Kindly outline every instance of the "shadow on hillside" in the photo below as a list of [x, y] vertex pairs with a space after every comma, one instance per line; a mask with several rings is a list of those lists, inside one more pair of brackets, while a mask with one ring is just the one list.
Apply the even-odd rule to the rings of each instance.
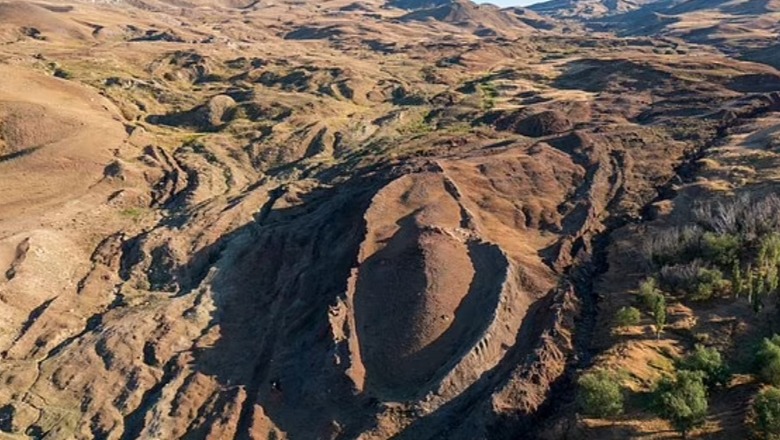
[[[257, 207], [256, 221], [224, 236], [215, 243], [195, 254], [179, 275], [182, 294], [193, 291], [207, 278], [215, 304], [209, 327], [216, 333], [214, 342], [195, 351], [192, 369], [217, 380], [223, 388], [187, 430], [191, 438], [202, 438], [226, 416], [240, 410], [237, 439], [269, 434], [269, 426], [277, 427], [292, 439], [329, 438], [352, 438], [373, 428], [376, 415], [385, 409], [373, 394], [358, 391], [346, 373], [351, 362], [347, 341], [333, 341], [331, 319], [339, 312], [332, 308], [346, 293], [366, 230], [364, 215], [375, 193], [387, 182], [388, 176], [357, 177], [337, 187], [316, 190], [304, 197], [300, 204], [284, 208]], [[544, 330], [550, 327], [553, 293], [531, 305], [518, 334], [517, 344], [509, 349], [498, 365], [486, 373], [454, 399], [430, 415], [417, 420], [396, 438], [405, 439], [424, 439], [466, 420], [469, 412], [481, 405], [492, 391], [506, 385], [518, 367], [535, 360], [533, 353]], [[495, 267], [496, 250], [477, 243], [467, 249], [477, 272], [453, 324], [453, 335], [447, 332], [431, 345], [454, 346], [456, 350], [466, 350], [469, 343], [459, 345], [453, 341], [472, 338], [484, 330], [478, 316], [491, 298], [495, 275], [504, 267]], [[164, 375], [159, 385], [145, 393], [142, 406], [125, 418], [124, 440], [138, 437], [166, 386], [177, 375], [176, 357], [163, 367]], [[376, 317], [361, 309], [365, 286], [356, 292], [356, 320], [363, 323]], [[521, 428], [531, 421], [525, 417], [501, 422], [502, 427]], [[237, 407], [240, 390], [246, 390], [246, 400]], [[280, 191], [270, 196], [272, 201], [285, 197]], [[433, 376], [448, 370], [445, 364]], [[154, 362], [153, 348], [147, 363]]]
[[[438, 276], [446, 276], [459, 268], [433, 268], [425, 265], [425, 251], [421, 246], [425, 229], [416, 226], [417, 211], [395, 222], [399, 230], [386, 241], [384, 248], [375, 253], [361, 264], [355, 288], [354, 310], [361, 354], [365, 367], [368, 387], [389, 398], [401, 400], [415, 400], [423, 397], [435, 381], [451, 370], [460, 358], [466, 355], [483, 336], [491, 322], [490, 318], [499, 305], [503, 284], [509, 264], [496, 246], [483, 243], [470, 243], [463, 248], [475, 272], [466, 291], [447, 327], [437, 338], [418, 350], [411, 353], [404, 351], [416, 343], [417, 333], [427, 325], [438, 326], [435, 322], [425, 322], [428, 313], [436, 310], [438, 298], [422, 297], [429, 288], [428, 270], [441, 270]], [[449, 262], [457, 263], [456, 255], [450, 255]]]
[[[348, 359], [340, 358], [342, 347], [334, 343], [330, 334], [329, 310], [347, 290], [347, 285], [365, 229], [363, 214], [378, 185], [369, 179], [354, 179], [352, 183], [333, 189], [318, 190], [306, 196], [300, 205], [282, 209], [259, 209], [257, 222], [244, 226], [193, 257], [189, 270], [196, 274], [210, 274], [210, 284], [216, 304], [210, 325], [219, 327], [219, 337], [213, 345], [196, 352], [194, 369], [217, 379], [227, 389], [244, 388], [247, 396], [238, 423], [238, 438], [248, 438], [258, 404], [267, 418], [291, 438], [328, 438], [344, 426], [360, 425], [359, 416], [370, 414], [373, 402], [357, 393], [343, 372]], [[234, 399], [224, 398], [216, 402], [211, 414], [228, 413]], [[205, 433], [209, 426], [193, 427], [192, 434]]]

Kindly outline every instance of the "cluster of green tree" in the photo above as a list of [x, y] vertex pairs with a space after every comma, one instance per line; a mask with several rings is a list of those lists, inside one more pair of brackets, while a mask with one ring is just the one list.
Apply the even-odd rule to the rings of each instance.
[[[640, 284], [639, 293], [639, 301], [646, 312], [653, 320], [657, 337], [659, 337], [665, 326], [667, 321], [667, 313], [666, 298], [658, 287], [655, 279], [651, 278]], [[641, 322], [642, 312], [635, 307], [622, 307], [615, 313], [614, 320], [615, 325], [619, 327], [627, 327], [637, 325]]]
[[[690, 431], [704, 423], [708, 409], [708, 393], [712, 388], [725, 385], [729, 380], [730, 374], [720, 354], [716, 349], [697, 346], [691, 354], [678, 362], [675, 375], [661, 378], [655, 388], [652, 409], [661, 417], [669, 421], [681, 435], [685, 438]], [[624, 412], [625, 390], [621, 387], [619, 375], [603, 370], [597, 370], [585, 374], [579, 378], [578, 403], [582, 414], [593, 417], [608, 418], [620, 415]]]
[[750, 414], [750, 424], [753, 432], [757, 438], [767, 440], [780, 440], [780, 389], [773, 387], [768, 387], [760, 392], [753, 403]]
[[780, 199], [774, 195], [758, 200], [742, 197], [723, 202], [704, 204], [694, 210], [694, 224], [682, 227], [668, 228], [650, 235], [643, 245], [643, 253], [660, 288], [671, 294], [681, 295], [690, 300], [701, 301], [717, 297], [746, 297], [758, 312], [770, 296], [775, 295], [780, 291]]
[[[731, 374], [720, 352], [715, 349], [697, 345], [688, 356], [677, 361], [675, 373], [660, 379], [654, 389], [651, 409], [659, 416], [667, 420], [685, 439], [690, 431], [704, 424], [708, 412], [710, 392], [714, 389], [726, 386], [730, 380]], [[762, 341], [756, 353], [755, 375], [767, 386], [753, 400], [749, 415], [749, 424], [755, 438], [770, 440], [780, 440], [780, 334]], [[605, 370], [595, 370], [582, 375], [578, 382], [578, 402], [581, 413], [589, 417], [610, 418], [621, 415], [624, 411], [626, 390], [621, 386], [622, 379], [619, 374]]]
[[780, 440], [780, 387], [780, 350], [780, 335], [775, 335], [770, 338], [765, 338], [761, 343], [755, 357], [756, 363], [755, 367], [758, 378], [769, 386], [760, 392], [753, 403], [750, 414], [750, 425], [756, 437], [768, 440]]

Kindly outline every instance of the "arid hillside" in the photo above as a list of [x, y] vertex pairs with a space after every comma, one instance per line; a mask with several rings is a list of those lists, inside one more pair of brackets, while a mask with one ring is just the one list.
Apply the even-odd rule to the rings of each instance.
[[[464, 0], [331, 0], [325, 1], [127, 0], [89, 1], [0, 1], [0, 439], [533, 439], [676, 438], [675, 425], [651, 408], [659, 378], [674, 375], [677, 363], [699, 344], [718, 350], [731, 367], [729, 379], [707, 393], [706, 423], [697, 423], [689, 438], [747, 438], [753, 398], [765, 387], [752, 365], [753, 345], [777, 331], [776, 285], [761, 283], [763, 295], [745, 293], [733, 275], [770, 276], [768, 238], [780, 233], [777, 165], [780, 158], [780, 75], [772, 46], [778, 42], [775, 12], [733, 12], [727, 4], [700, 9], [677, 4], [678, 26], [627, 32], [622, 26], [655, 6], [619, 5], [592, 17], [518, 8], [501, 9]], [[626, 401], [621, 416], [595, 416], [582, 409], [583, 376], [608, 370]], [[735, 36], [696, 38], [682, 28], [698, 13], [727, 30], [735, 26], [727, 14], [761, 21], [741, 44]], [[721, 282], [706, 296], [686, 295], [685, 274], [720, 270]], [[739, 236], [727, 270], [700, 243]], [[664, 299], [665, 326], [657, 324], [658, 310], [641, 308], [637, 293], [651, 284]], [[641, 317], [616, 326], [615, 314], [635, 305]]]
[[687, 43], [716, 47], [732, 57], [763, 63], [780, 69], [780, 45], [777, 38], [780, 33], [780, 2], [773, 0], [658, 0], [642, 1], [552, 0], [531, 6], [533, 10], [548, 16], [581, 22], [594, 31], [604, 31], [614, 33], [619, 36], [641, 36], [662, 37], [672, 41], [682, 40]]

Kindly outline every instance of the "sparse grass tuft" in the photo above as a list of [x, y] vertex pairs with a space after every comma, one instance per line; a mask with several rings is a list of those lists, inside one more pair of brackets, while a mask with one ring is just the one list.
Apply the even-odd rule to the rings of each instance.
[[488, 111], [494, 108], [496, 104], [496, 100], [499, 95], [498, 91], [495, 86], [492, 82], [485, 82], [479, 84], [479, 89], [481, 93], [482, 99], [481, 103], [481, 107], [483, 111]]
[[149, 210], [145, 208], [135, 207], [127, 208], [119, 212], [120, 216], [124, 218], [129, 219], [136, 223], [140, 222], [146, 214], [148, 214]]

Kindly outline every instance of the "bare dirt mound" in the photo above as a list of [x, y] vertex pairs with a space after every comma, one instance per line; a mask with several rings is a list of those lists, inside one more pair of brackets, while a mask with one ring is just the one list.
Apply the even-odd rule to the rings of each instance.
[[225, 95], [218, 95], [213, 97], [206, 103], [188, 111], [166, 115], [152, 115], [147, 119], [152, 123], [192, 128], [203, 131], [215, 131], [224, 126], [225, 123], [229, 121], [232, 113], [236, 106], [236, 102], [230, 97]]
[[[18, 209], [35, 200], [39, 209], [44, 209], [47, 203], [54, 203], [74, 196], [102, 177], [104, 165], [112, 149], [118, 146], [126, 136], [123, 126], [115, 120], [107, 102], [97, 94], [83, 87], [16, 67], [1, 67], [0, 72], [7, 78], [0, 87], [0, 131], [6, 150], [0, 161], [3, 177], [0, 181], [2, 217], [7, 219], [19, 214]], [[60, 170], [52, 175], [52, 170]]]
[[477, 342], [481, 335], [480, 330], [489, 324], [490, 309], [495, 309], [501, 289], [501, 278], [494, 279], [494, 289], [481, 289], [476, 286], [476, 271], [485, 269], [472, 261], [468, 232], [461, 229], [461, 208], [448, 192], [441, 177], [434, 174], [400, 179], [381, 191], [374, 199], [366, 215], [368, 239], [363, 243], [355, 290], [355, 318], [368, 386], [395, 396], [418, 395], [444, 366], [457, 362], [456, 355]]
[[22, 102], [0, 102], [0, 140], [5, 146], [5, 150], [0, 152], [0, 156], [19, 155], [68, 137], [78, 128], [79, 124], [77, 120], [58, 114], [45, 106]]
[[30, 2], [6, 2], [0, 3], [0, 33], [6, 40], [15, 36], [39, 39], [65, 40], [69, 39], [84, 40], [91, 38], [91, 29], [72, 20], [68, 16], [68, 9], [49, 8]]

